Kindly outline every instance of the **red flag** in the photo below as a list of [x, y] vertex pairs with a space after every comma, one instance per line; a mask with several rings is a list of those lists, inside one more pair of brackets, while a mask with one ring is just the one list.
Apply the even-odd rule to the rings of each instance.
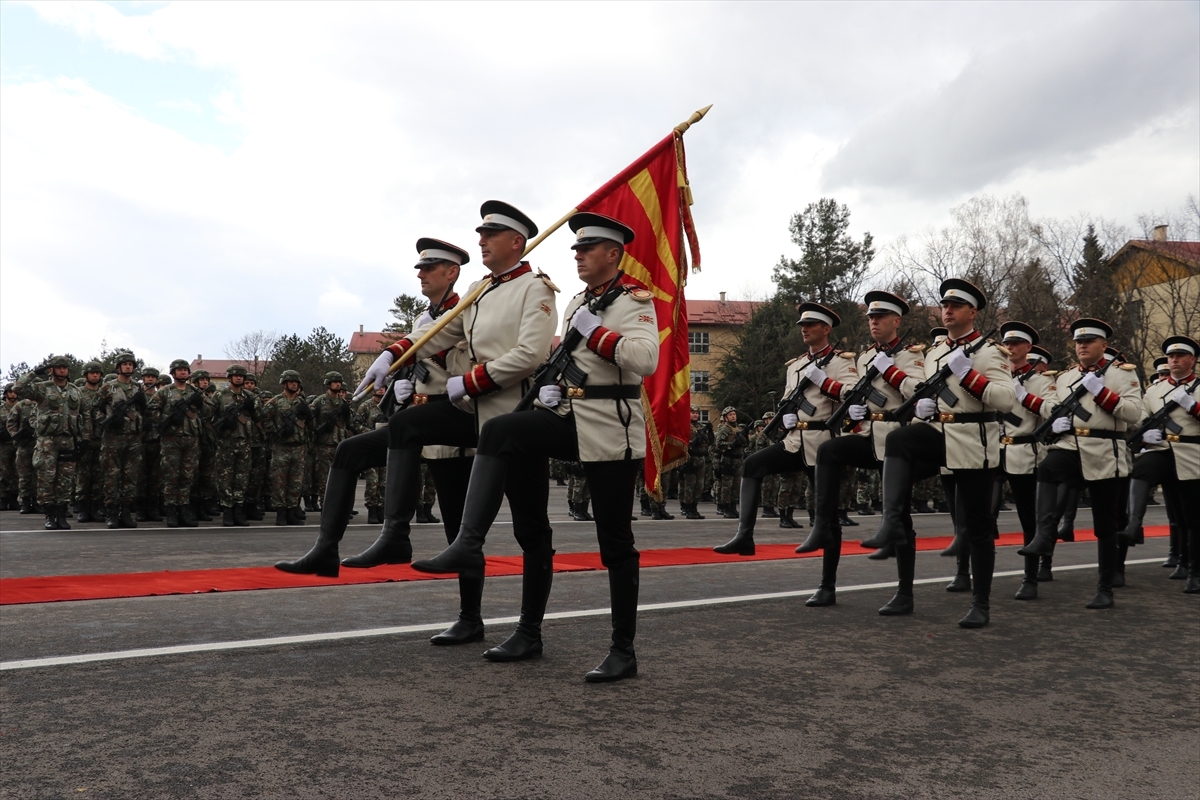
[[[647, 489], [658, 501], [662, 500], [661, 474], [687, 460], [690, 435], [690, 364], [685, 291], [689, 252], [694, 270], [700, 270], [700, 253], [689, 208], [691, 197], [687, 181], [682, 132], [675, 130], [580, 204], [576, 209], [610, 216], [633, 228], [636, 239], [627, 247], [621, 267], [628, 277], [653, 293], [660, 336], [660, 354], [656, 372], [645, 380], [642, 394], [648, 442], [644, 474]], [[682, 247], [686, 237], [688, 252]]]

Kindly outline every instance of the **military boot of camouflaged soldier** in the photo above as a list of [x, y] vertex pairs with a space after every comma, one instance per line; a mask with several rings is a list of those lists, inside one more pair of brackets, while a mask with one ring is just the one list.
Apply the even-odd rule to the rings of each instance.
[[135, 521], [142, 522], [148, 521], [148, 517], [147, 513], [145, 500], [136, 500], [134, 504], [135, 514]]
[[429, 523], [434, 524], [441, 524], [441, 519], [435, 516], [432, 511], [432, 503], [422, 504]]
[[441, 553], [430, 559], [412, 562], [412, 567], [418, 571], [434, 573], [457, 573], [478, 576], [483, 575], [484, 565], [483, 546], [487, 533], [499, 510], [503, 499], [507, 467], [505, 460], [499, 457], [476, 455], [472, 467], [467, 489], [461, 526], [457, 538]]
[[289, 525], [305, 525], [306, 523], [302, 508], [298, 505], [286, 509], [287, 519]]
[[342, 565], [347, 567], [368, 568], [386, 564], [398, 564], [409, 563], [412, 559], [412, 546], [410, 540], [410, 521], [413, 517], [416, 505], [413, 491], [419, 487], [420, 449], [389, 449], [387, 453], [387, 464], [383, 526], [377, 540], [366, 550], [360, 554], [343, 560]]
[[[430, 521], [427, 515], [423, 504], [416, 504], [414, 521], [420, 524], [429, 523]], [[372, 520], [368, 519], [368, 523]]]
[[653, 514], [649, 497], [643, 494], [640, 500], [640, 516], [649, 517]]
[[198, 527], [198, 522], [191, 504], [178, 505], [178, 516], [180, 527]]
[[248, 526], [249, 522], [246, 515], [244, 504], [239, 503], [235, 503], [232, 509], [233, 521], [235, 526]]
[[742, 477], [740, 488], [741, 513], [737, 532], [733, 539], [726, 543], [713, 548], [714, 552], [747, 556], [755, 555], [755, 544], [753, 536], [756, 519], [762, 480], [758, 478]]
[[1137, 544], [1143, 540], [1143, 522], [1146, 510], [1154, 490], [1154, 485], [1140, 479], [1131, 479], [1129, 485], [1129, 497], [1128, 501], [1129, 515], [1129, 522], [1125, 529], [1118, 533], [1118, 542], [1123, 542], [1127, 544]]
[[1059, 511], [1060, 487], [1050, 483], [1037, 482], [1035, 517], [1037, 525], [1036, 533], [1032, 541], [1018, 550], [1018, 555], [1025, 556], [1029, 555], [1048, 556], [1053, 554], [1055, 544], [1059, 535], [1056, 526]]
[[223, 507], [222, 514], [222, 525], [225, 527], [232, 527], [236, 524], [234, 519], [233, 508], [232, 506]]
[[652, 502], [652, 511], [653, 509], [652, 519], [657, 520], [673, 520], [674, 516], [669, 514], [667, 511], [664, 503]]
[[56, 507], [56, 521], [59, 530], [72, 530], [71, 526], [68, 521], [68, 506], [65, 504], [58, 504]]
[[699, 513], [696, 503], [690, 503], [683, 509], [685, 518], [691, 520], [705, 519], [705, 517]]
[[[590, 501], [586, 500], [576, 503], [576, 519], [580, 521], [594, 521], [594, 517], [589, 513], [588, 508]], [[657, 519], [661, 517], [654, 516], [653, 518]], [[652, 507], [656, 504], [652, 503]]]
[[779, 527], [787, 529], [798, 529], [803, 527], [801, 523], [797, 523], [794, 518], [794, 507], [785, 507], [780, 509], [780, 518]]
[[118, 508], [114, 505], [109, 505], [105, 507], [105, 521], [107, 529], [116, 529], [120, 527]]
[[555, 551], [547, 546], [524, 553], [521, 614], [516, 630], [505, 642], [484, 652], [483, 657], [491, 661], [504, 662], [523, 660], [540, 657], [543, 651], [541, 627], [553, 579], [553, 556]]
[[205, 501], [201, 500], [194, 500], [192, 504], [195, 516], [200, 521], [212, 521], [213, 517], [208, 511]]
[[283, 508], [279, 508], [276, 513], [276, 517], [275, 526], [287, 526], [289, 524], [287, 509]]
[[839, 522], [837, 504], [840, 487], [839, 480], [839, 469], [836, 465], [818, 463], [815, 468], [815, 485], [814, 498], [815, 514], [813, 527], [805, 541], [794, 550], [798, 553], [806, 553], [822, 549], [841, 536]]
[[118, 517], [119, 523], [121, 527], [130, 528], [137, 528], [138, 526], [133, 514], [132, 504], [126, 503], [119, 506]]
[[28, 497], [21, 497], [20, 499], [19, 514], [31, 514], [35, 513], [34, 505], [32, 499]]
[[873, 536], [860, 543], [865, 548], [878, 549], [889, 543], [899, 543], [907, 540], [907, 536], [904, 515], [905, 505], [909, 500], [912, 482], [912, 471], [910, 462], [905, 459], [885, 456], [883, 463], [882, 484], [881, 492], [883, 501], [881, 526]]
[[609, 577], [613, 634], [609, 653], [600, 665], [584, 675], [587, 682], [610, 682], [636, 676], [637, 672], [637, 661], [633, 646], [636, 630], [636, 621], [639, 584], [639, 560], [635, 558], [608, 570]]
[[44, 508], [45, 516], [44, 529], [49, 530], [58, 530], [59, 528], [57, 518], [57, 506], [51, 505], [45, 505]]
[[167, 507], [166, 520], [166, 527], [171, 528], [179, 528], [179, 507], [172, 505]]
[[764, 505], [762, 508], [762, 518], [778, 518], [779, 514], [773, 506], [769, 505]]
[[315, 574], [321, 577], [338, 578], [340, 565], [338, 554], [338, 546], [349, 520], [358, 478], [357, 473], [331, 467], [327, 479], [325, 500], [318, 537], [310, 551], [296, 561], [275, 563], [275, 567], [286, 572], [298, 574]]

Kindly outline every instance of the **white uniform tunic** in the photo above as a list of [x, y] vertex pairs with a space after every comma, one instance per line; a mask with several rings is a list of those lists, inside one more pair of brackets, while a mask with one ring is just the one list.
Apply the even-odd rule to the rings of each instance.
[[[1200, 443], [1183, 442], [1177, 441], [1177, 437], [1200, 437], [1200, 402], [1190, 413], [1177, 406], [1168, 416], [1183, 429], [1176, 434], [1166, 430], [1163, 442], [1147, 446], [1142, 452], [1158, 452], [1170, 449], [1174, 455], [1177, 480], [1200, 480]], [[1137, 424], [1142, 424], [1146, 418], [1160, 410], [1181, 387], [1185, 388], [1196, 380], [1194, 374], [1179, 382], [1166, 378], [1147, 388], [1144, 399], [1144, 412]], [[1191, 396], [1200, 399], [1200, 385], [1190, 392]]]
[[[857, 434], [871, 437], [874, 459], [882, 462], [885, 452], [885, 442], [887, 434], [902, 426], [899, 422], [883, 420], [883, 413], [897, 408], [911, 395], [924, 373], [924, 345], [913, 345], [902, 349], [892, 355], [894, 365], [873, 380], [872, 385], [887, 401], [881, 406], [868, 399], [868, 415], [856, 430]], [[860, 376], [866, 374], [880, 349], [874, 343], [857, 358], [857, 371]], [[894, 345], [886, 345], [885, 350]]]
[[[972, 369], [963, 380], [952, 374], [945, 385], [959, 400], [953, 407], [938, 397], [938, 412], [929, 422], [945, 433], [946, 467], [950, 469], [994, 469], [999, 467], [999, 422], [953, 422], [955, 414], [980, 414], [1011, 411], [1015, 403], [1015, 394], [1006, 350], [990, 340], [971, 355]], [[977, 330], [958, 340], [947, 339], [933, 347], [924, 360], [926, 379], [936, 375], [953, 348], [972, 346], [981, 335]]]
[[1021, 419], [1020, 424], [1014, 425], [1010, 422], [1003, 422], [1001, 442], [1004, 470], [1008, 475], [1029, 475], [1034, 473], [1046, 454], [1046, 447], [1038, 442], [1025, 441], [1042, 422], [1040, 415], [1033, 408], [1034, 398], [1044, 398], [1053, 384], [1051, 375], [1039, 373], [1028, 364], [1022, 369], [1013, 375], [1014, 382], [1020, 381], [1028, 394], [1021, 403], [1017, 403], [1010, 412]]
[[[804, 464], [815, 467], [817, 448], [832, 436], [824, 424], [841, 400], [842, 396], [851, 389], [858, 379], [858, 372], [854, 364], [854, 354], [850, 352], [839, 352], [821, 368], [828, 376], [821, 387], [811, 383], [802, 394], [816, 410], [810, 415], [798, 409], [799, 425], [789, 431], [783, 441], [785, 449], [790, 453], [803, 452]], [[790, 395], [804, 378], [804, 373], [810, 363], [819, 362], [830, 353], [832, 345], [828, 345], [817, 353], [809, 352], [787, 363], [786, 395]], [[810, 422], [818, 425], [810, 430]]]

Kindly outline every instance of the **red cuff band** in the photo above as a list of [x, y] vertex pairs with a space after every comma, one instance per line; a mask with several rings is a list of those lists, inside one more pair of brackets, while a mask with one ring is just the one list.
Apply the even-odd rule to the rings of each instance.
[[893, 365], [887, 369], [883, 376], [886, 382], [898, 390], [903, 382], [908, 376], [907, 374]]
[[982, 399], [982, 394], [989, 382], [985, 376], [978, 372], [972, 369], [968, 374], [961, 382], [962, 385], [970, 394], [978, 399]]
[[502, 388], [492, 380], [486, 370], [486, 365], [481, 364], [476, 366], [464, 376], [464, 385], [468, 396], [474, 397], [498, 391]]
[[1188, 413], [1194, 417], [1200, 418], [1200, 402], [1197, 402], [1191, 409]]
[[386, 348], [387, 351], [392, 353], [394, 357], [398, 359], [402, 355], [412, 347], [412, 342], [406, 339], [401, 339]]
[[1040, 414], [1040, 410], [1044, 402], [1044, 399], [1028, 393], [1022, 401], [1022, 405], [1029, 410], [1036, 414]]
[[1096, 397], [1097, 404], [1108, 413], [1112, 413], [1116, 406], [1120, 400], [1120, 396], [1105, 387]]
[[586, 346], [600, 357], [605, 360], [615, 364], [615, 352], [621, 337], [617, 332], [600, 326], [590, 335]]
[[834, 399], [840, 399], [841, 393], [843, 388], [843, 384], [830, 378], [826, 378], [821, 387], [821, 392]]

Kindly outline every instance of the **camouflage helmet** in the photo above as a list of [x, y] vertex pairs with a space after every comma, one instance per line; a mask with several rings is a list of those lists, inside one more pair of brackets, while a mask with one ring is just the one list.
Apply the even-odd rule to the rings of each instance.
[[210, 375], [207, 370], [201, 369], [196, 371], [191, 374], [190, 378], [193, 382], [197, 381], [201, 379], [210, 379]]
[[169, 370], [167, 370], [171, 373], [178, 369], [188, 369], [190, 372], [190, 363], [183, 359], [176, 359], [170, 363]]
[[693, 412], [699, 412], [700, 410], [699, 406], [694, 404], [690, 406], [690, 411]]
[[136, 365], [136, 359], [133, 353], [129, 351], [121, 351], [114, 356], [114, 365], [119, 366], [124, 363], [131, 363]]
[[248, 374], [248, 370], [241, 364], [231, 364], [226, 370], [226, 377], [230, 377], [236, 375], [240, 375], [244, 377]]
[[297, 370], [289, 369], [282, 372], [279, 377], [279, 384], [282, 385], [288, 381], [294, 381], [299, 382], [301, 381], [301, 377]]
[[109, 373], [105, 374], [102, 380], [103, 383], [106, 383], [117, 380], [117, 375], [114, 371]]
[[157, 368], [151, 367], [147, 367], [142, 370], [142, 376], [144, 377], [148, 375], [157, 378], [161, 377], [161, 373]]
[[248, 384], [252, 382], [256, 384], [258, 383], [259, 376], [252, 372], [247, 371], [245, 379]]
[[767, 411], [762, 415], [761, 419], [767, 421], [771, 420], [775, 415], [775, 411]]
[[333, 382], [337, 382], [344, 383], [341, 373], [336, 371], [331, 371], [326, 373], [323, 379], [323, 385], [328, 386]]
[[15, 391], [15, 385], [13, 382], [5, 383], [3, 391], [6, 394], [11, 391]]
[[86, 363], [83, 367], [83, 374], [94, 372], [103, 374], [103, 366], [98, 362], [94, 360]]
[[274, 393], [268, 390], [263, 389], [259, 391], [259, 396], [263, 398], [269, 398], [274, 397]]
[[721, 413], [722, 417], [726, 416], [730, 413], [736, 413], [737, 409], [732, 406], [728, 406], [723, 409]]
[[60, 355], [56, 355], [47, 360], [46, 366], [53, 367], [70, 367], [70, 361], [64, 356]]

